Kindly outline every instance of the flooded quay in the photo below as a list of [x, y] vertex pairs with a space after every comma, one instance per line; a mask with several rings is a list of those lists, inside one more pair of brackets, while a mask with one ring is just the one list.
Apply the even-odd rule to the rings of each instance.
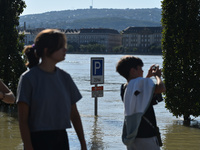
[[[122, 55], [82, 55], [68, 54], [66, 56], [66, 60], [58, 64], [58, 66], [66, 71], [71, 75], [78, 87], [83, 97], [77, 104], [81, 117], [84, 129], [88, 150], [125, 150], [126, 148], [121, 141], [121, 137], [123, 122], [123, 104], [120, 97], [120, 85], [126, 81], [116, 73], [115, 68], [117, 62]], [[160, 128], [163, 144], [162, 150], [200, 150], [200, 117], [196, 118], [193, 117], [190, 125], [184, 123], [182, 117], [178, 118], [174, 117], [165, 107], [165, 102], [162, 102], [155, 106], [154, 105], [158, 125]], [[7, 110], [3, 108], [0, 108], [0, 150], [22, 150], [23, 148], [18, 125], [17, 114], [12, 110]], [[91, 87], [94, 85], [90, 85], [90, 57], [104, 57], [105, 61], [105, 82], [100, 86], [104, 86], [104, 96], [98, 98], [98, 116], [94, 116], [94, 98], [91, 97]], [[162, 66], [162, 56], [145, 56], [139, 56], [144, 62], [144, 75], [146, 75], [148, 69], [153, 63]], [[71, 150], [80, 150], [80, 146], [75, 132], [73, 128], [67, 130], [69, 138]]]

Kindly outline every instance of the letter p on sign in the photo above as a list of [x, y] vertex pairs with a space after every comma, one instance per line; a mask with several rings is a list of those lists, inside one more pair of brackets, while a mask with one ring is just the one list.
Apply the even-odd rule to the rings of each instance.
[[104, 82], [104, 58], [102, 57], [94, 57], [92, 58], [91, 59], [91, 84], [103, 84]]

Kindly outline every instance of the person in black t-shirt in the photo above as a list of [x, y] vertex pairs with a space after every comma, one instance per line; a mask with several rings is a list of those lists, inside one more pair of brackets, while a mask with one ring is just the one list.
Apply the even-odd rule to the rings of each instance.
[[[133, 56], [126, 56], [121, 58], [117, 65], [116, 70], [119, 74], [126, 78], [127, 82], [127, 83], [122, 85], [121, 88], [121, 93], [122, 101], [125, 97], [125, 101], [133, 101], [136, 99], [127, 99], [130, 95], [134, 95], [133, 97], [137, 97], [137, 95], [142, 94], [144, 94], [144, 90], [150, 90], [145, 85], [141, 92], [139, 91], [132, 91], [133, 94], [130, 94], [130, 89], [131, 83], [133, 88], [134, 84], [135, 83], [139, 82], [136, 80], [142, 81], [142, 83], [144, 83], [148, 82], [150, 86], [152, 89], [153, 94], [153, 98], [149, 97], [148, 96], [149, 101], [148, 102], [147, 108], [139, 121], [139, 126], [135, 129], [136, 133], [135, 137], [131, 138], [132, 134], [132, 133], [128, 134], [130, 127], [130, 119], [128, 122], [126, 117], [125, 118], [125, 126], [127, 126], [123, 128], [123, 135], [125, 131], [128, 141], [123, 141], [126, 145], [128, 150], [159, 150], [160, 148], [158, 142], [157, 136], [156, 135], [156, 131], [157, 127], [155, 113], [153, 107], [153, 105], [157, 104], [157, 102], [162, 101], [162, 98], [161, 93], [166, 91], [165, 86], [161, 79], [161, 71], [158, 66], [152, 65], [149, 70], [147, 75], [146, 78], [143, 78], [143, 73], [142, 66], [143, 68], [143, 63], [141, 59]], [[132, 111], [130, 106], [128, 104], [128, 108], [125, 103], [125, 116], [126, 116], [126, 114], [129, 118], [131, 115], [127, 115], [129, 111]], [[149, 79], [147, 79], [153, 76], [156, 78], [157, 82], [154, 87], [154, 82]], [[127, 93], [126, 89], [129, 88], [129, 93], [128, 97], [127, 95], [128, 91]], [[126, 108], [130, 109], [131, 110], [127, 111], [126, 112]], [[139, 120], [135, 120], [136, 123]], [[132, 122], [134, 122], [134, 120], [131, 121]], [[148, 95], [143, 95], [146, 96]], [[137, 100], [138, 102], [138, 97]]]

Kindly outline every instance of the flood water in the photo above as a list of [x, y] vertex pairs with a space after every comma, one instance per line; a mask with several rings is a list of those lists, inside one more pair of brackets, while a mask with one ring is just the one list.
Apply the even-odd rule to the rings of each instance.
[[[77, 104], [81, 116], [85, 134], [88, 150], [122, 150], [126, 149], [121, 140], [121, 136], [123, 123], [123, 105], [120, 96], [120, 85], [126, 81], [115, 71], [116, 63], [123, 55], [82, 55], [68, 54], [66, 56], [66, 60], [58, 64], [58, 66], [66, 71], [71, 75], [78, 87], [83, 97]], [[162, 102], [154, 107], [155, 109], [158, 126], [160, 127], [163, 144], [162, 150], [200, 150], [200, 117], [196, 118], [193, 117], [194, 121], [192, 121], [190, 125], [183, 125], [183, 118], [175, 118], [165, 107], [165, 103]], [[0, 150], [22, 150], [22, 144], [18, 127], [17, 115], [10, 110], [5, 110], [0, 107]], [[104, 96], [98, 98], [98, 116], [94, 117], [94, 98], [91, 97], [91, 87], [94, 85], [90, 85], [90, 61], [91, 57], [104, 57], [105, 65], [105, 73], [104, 84], [100, 85], [104, 87]], [[138, 56], [143, 60], [144, 64], [143, 71], [145, 76], [150, 65], [155, 64], [162, 66], [162, 56], [145, 56]], [[67, 130], [69, 138], [71, 150], [79, 150], [80, 146], [75, 132], [73, 128]]]

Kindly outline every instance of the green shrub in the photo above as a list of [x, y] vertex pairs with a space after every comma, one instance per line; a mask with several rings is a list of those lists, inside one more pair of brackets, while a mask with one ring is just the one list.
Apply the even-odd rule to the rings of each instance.
[[196, 117], [200, 115], [200, 59], [200, 0], [163, 0], [162, 5], [162, 15], [163, 35], [162, 46], [164, 63], [163, 61], [165, 83], [167, 88], [166, 95], [166, 106], [176, 117], [184, 115], [184, 120], [189, 120], [191, 114]]
[[[25, 5], [24, 1], [20, 0], [0, 0], [0, 65], [1, 63], [0, 72], [0, 77], [7, 86], [12, 90], [15, 95], [19, 78], [22, 72], [26, 70], [21, 54], [21, 50], [22, 51], [24, 46], [23, 41], [23, 35], [19, 35], [17, 29], [18, 24], [19, 26], [19, 16], [23, 11], [25, 7]], [[2, 104], [1, 102], [0, 105]]]

